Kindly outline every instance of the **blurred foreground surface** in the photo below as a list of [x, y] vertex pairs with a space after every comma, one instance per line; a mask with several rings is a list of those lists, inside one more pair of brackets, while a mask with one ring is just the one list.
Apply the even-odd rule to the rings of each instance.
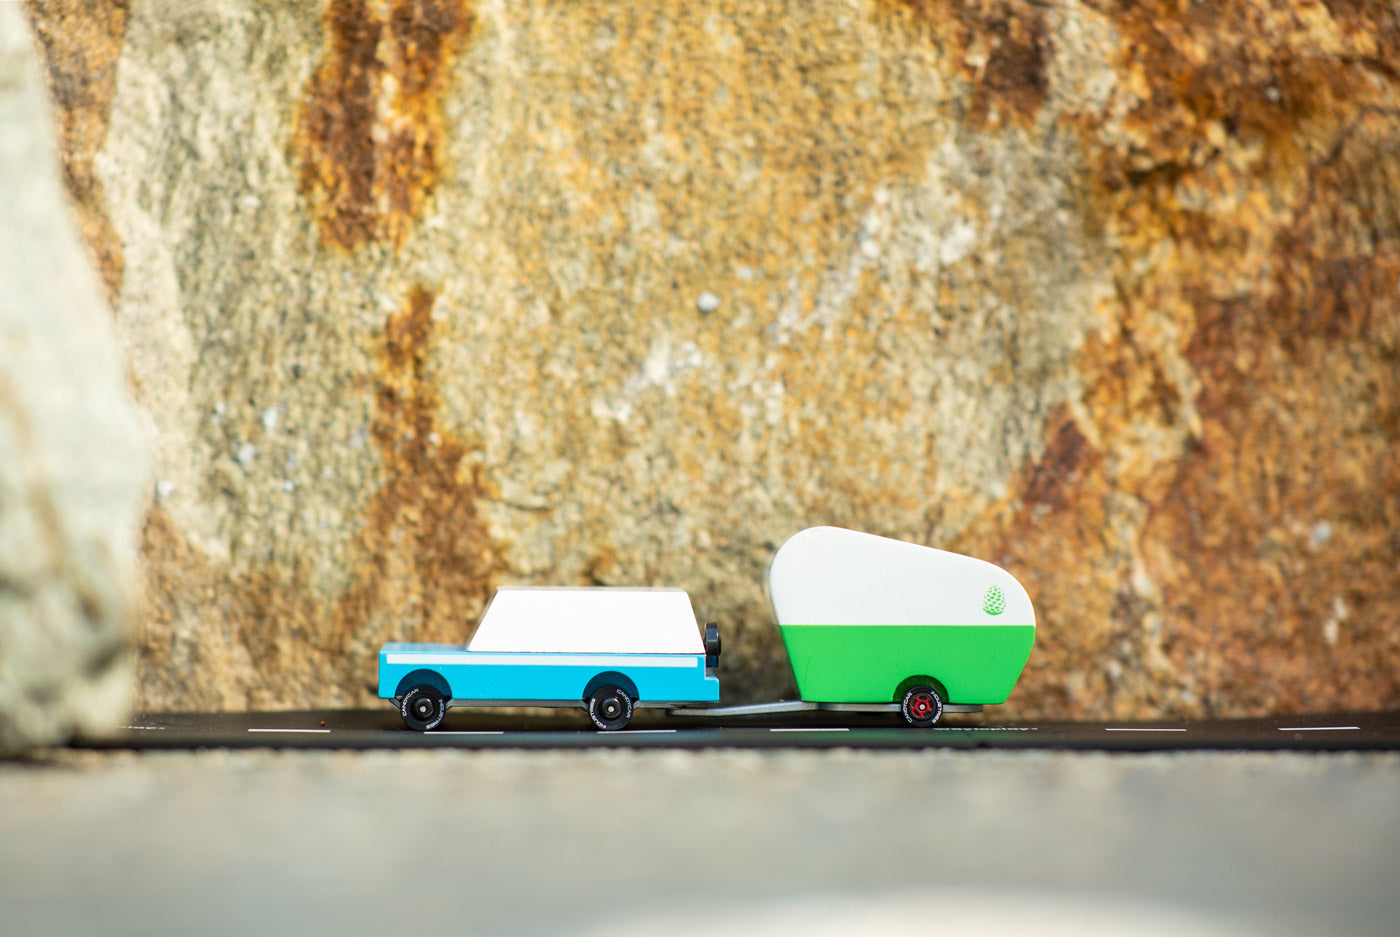
[[0, 933], [90, 934], [243, 933], [593, 934], [906, 933], [933, 927], [965, 933], [1392, 933], [1400, 902], [1393, 885], [1400, 863], [1400, 756], [1264, 754], [1093, 755], [1049, 753], [663, 752], [209, 752], [194, 754], [57, 754], [49, 764], [0, 764], [0, 869]]

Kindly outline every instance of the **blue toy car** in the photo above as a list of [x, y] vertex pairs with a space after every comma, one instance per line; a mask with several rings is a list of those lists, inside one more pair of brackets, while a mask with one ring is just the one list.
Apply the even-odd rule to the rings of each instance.
[[438, 727], [450, 706], [541, 706], [584, 707], [597, 729], [624, 729], [637, 706], [668, 708], [695, 703], [713, 703], [719, 700], [719, 682], [715, 674], [721, 647], [717, 627], [707, 624], [702, 638], [688, 594], [682, 590], [603, 587], [503, 587], [497, 590], [470, 644], [388, 643], [379, 654], [379, 697], [396, 700], [406, 726], [423, 732]]

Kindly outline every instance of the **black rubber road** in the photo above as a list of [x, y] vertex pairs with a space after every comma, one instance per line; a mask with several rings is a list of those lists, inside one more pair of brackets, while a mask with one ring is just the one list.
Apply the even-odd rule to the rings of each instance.
[[912, 729], [900, 724], [897, 716], [816, 712], [764, 717], [696, 718], [640, 711], [627, 730], [601, 733], [592, 729], [582, 711], [558, 711], [537, 715], [454, 709], [438, 730], [421, 734], [404, 728], [397, 712], [387, 706], [381, 710], [254, 712], [217, 714], [171, 713], [141, 714], [111, 737], [79, 739], [76, 747], [105, 749], [284, 748], [382, 749], [437, 747], [541, 749], [608, 747], [643, 748], [817, 748], [908, 749], [930, 748], [1065, 749], [1120, 751], [1200, 750], [1277, 750], [1332, 751], [1400, 750], [1400, 712], [1290, 716], [1236, 720], [1083, 723], [1001, 722], [982, 716], [950, 716], [931, 729]]

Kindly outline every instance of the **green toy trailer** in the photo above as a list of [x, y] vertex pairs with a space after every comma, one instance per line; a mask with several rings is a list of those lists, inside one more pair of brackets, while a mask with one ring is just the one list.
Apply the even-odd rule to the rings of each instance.
[[854, 711], [898, 711], [911, 726], [932, 726], [944, 712], [974, 712], [1006, 700], [1028, 660], [1035, 634], [1034, 610], [1025, 589], [1006, 571], [990, 563], [954, 553], [841, 528], [816, 526], [797, 533], [782, 545], [769, 566], [768, 593], [792, 665], [801, 701], [676, 710], [685, 714], [722, 716], [777, 713], [816, 709]]
[[1033, 647], [1035, 628], [1033, 607], [1025, 590], [1008, 572], [990, 563], [954, 553], [834, 527], [816, 527], [797, 533], [779, 549], [769, 570], [769, 593], [803, 701], [826, 703], [898, 703], [905, 719], [913, 725], [932, 725], [946, 706], [965, 708], [1004, 703], [1019, 677]]

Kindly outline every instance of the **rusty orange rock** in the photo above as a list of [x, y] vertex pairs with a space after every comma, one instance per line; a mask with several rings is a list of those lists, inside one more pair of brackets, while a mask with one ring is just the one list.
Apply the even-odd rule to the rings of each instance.
[[298, 126], [297, 147], [302, 163], [302, 188], [313, 200], [323, 238], [349, 249], [379, 238], [400, 244], [437, 180], [442, 157], [442, 97], [446, 93], [457, 46], [470, 34], [473, 18], [464, 0], [331, 0], [323, 18], [327, 39], [325, 54], [310, 83]]
[[1379, 0], [1120, 4], [929, 0], [517, 4], [336, 0], [321, 10], [274, 4], [188, 5], [162, 16], [138, 4], [125, 19], [106, 129], [91, 158], [112, 232], [94, 238], [127, 258], [116, 309], [142, 402], [161, 431], [162, 500], [147, 529], [153, 603], [142, 662], [147, 705], [289, 705], [315, 680], [337, 701], [368, 701], [366, 662], [381, 639], [465, 636], [495, 582], [654, 584], [689, 588], [705, 616], [726, 622], [726, 691], [750, 699], [791, 692], [791, 677], [760, 588], [770, 551], [795, 529], [830, 522], [988, 557], [1026, 582], [1041, 615], [1037, 649], [1006, 713], [1133, 717], [1400, 705], [1399, 560], [1400, 318], [1400, 14]]

